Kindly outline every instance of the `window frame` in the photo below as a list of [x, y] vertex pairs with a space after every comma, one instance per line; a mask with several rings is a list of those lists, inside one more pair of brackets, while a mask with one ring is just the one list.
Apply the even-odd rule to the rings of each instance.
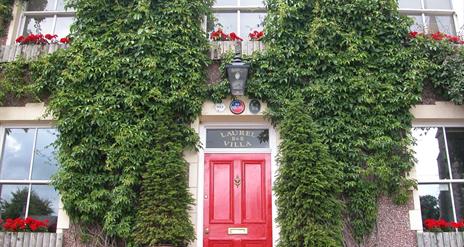
[[[28, 217], [29, 213], [30, 202], [30, 198], [32, 186], [37, 185], [51, 185], [51, 180], [35, 180], [31, 179], [35, 152], [37, 141], [37, 135], [39, 129], [56, 129], [56, 127], [49, 123], [39, 123], [37, 124], [0, 124], [0, 166], [3, 159], [4, 152], [3, 152], [6, 140], [6, 129], [15, 129], [22, 128], [35, 129], [34, 137], [33, 142], [33, 146], [30, 163], [28, 179], [0, 179], [0, 185], [23, 185], [27, 186], [28, 190], [27, 200], [26, 205], [25, 217]], [[60, 217], [60, 211], [61, 197], [58, 192], [58, 208], [56, 208], [57, 218], [57, 224]], [[59, 229], [57, 225], [57, 231]]]
[[[454, 197], [454, 192], [453, 185], [460, 184], [464, 185], [464, 179], [453, 179], [449, 150], [448, 146], [449, 146], [446, 132], [446, 128], [464, 128], [464, 125], [460, 124], [450, 124], [442, 123], [444, 124], [437, 123], [439, 124], [412, 124], [412, 132], [416, 128], [442, 128], [446, 154], [447, 164], [448, 171], [450, 178], [444, 179], [421, 179], [416, 173], [414, 178], [415, 178], [417, 182], [417, 186], [424, 185], [440, 185], [444, 184], [448, 185], [449, 190], [452, 209], [453, 220], [456, 222], [461, 219], [457, 219], [456, 208]], [[417, 198], [413, 199], [418, 202], [418, 208], [416, 207], [422, 213], [422, 207], [420, 204], [419, 190], [417, 187]], [[418, 164], [419, 163], [415, 162], [414, 169], [415, 171], [419, 170]], [[421, 220], [420, 225], [423, 225], [424, 218], [423, 220], [420, 212]]]
[[[19, 23], [18, 28], [16, 32], [16, 37], [23, 35], [24, 30], [26, 23], [26, 19], [29, 17], [52, 17], [53, 19], [52, 29], [50, 34], [55, 34], [57, 23], [57, 19], [61, 17], [74, 17], [76, 16], [76, 12], [77, 11], [73, 10], [66, 11], [66, 7], [64, 10], [56, 10], [58, 6], [58, 0], [55, 0], [54, 10], [40, 11], [27, 11], [28, 2], [25, 2], [20, 5], [20, 15], [18, 19]], [[32, 1], [34, 0], [29, 0]]]
[[451, 8], [449, 9], [426, 9], [425, 6], [425, 0], [420, 0], [421, 4], [421, 9], [411, 8], [401, 8], [399, 5], [399, 0], [398, 1], [398, 9], [401, 14], [408, 15], [420, 15], [422, 19], [422, 23], [424, 24], [423, 28], [425, 33], [429, 33], [429, 28], [426, 21], [427, 14], [434, 15], [443, 15], [452, 17], [454, 27], [453, 27], [455, 32], [454, 34], [458, 33], [460, 29], [459, 25], [455, 0], [450, 0]]
[[[236, 34], [240, 36], [241, 32], [241, 13], [263, 13], [267, 14], [267, 9], [263, 2], [263, 6], [257, 5], [241, 5], [241, 0], [236, 0], [238, 4], [234, 5], [218, 5], [214, 4], [211, 9], [213, 14], [218, 13], [233, 13], [237, 14], [237, 19], [236, 24], [238, 29], [234, 31]], [[205, 19], [205, 29], [208, 33], [207, 23], [208, 21], [206, 17]], [[246, 38], [244, 37], [240, 37], [244, 39]]]

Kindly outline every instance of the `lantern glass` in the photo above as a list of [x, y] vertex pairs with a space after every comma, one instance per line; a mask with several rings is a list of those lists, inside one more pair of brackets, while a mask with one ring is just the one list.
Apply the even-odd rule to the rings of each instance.
[[235, 96], [239, 96], [244, 95], [245, 90], [245, 86], [248, 75], [249, 65], [241, 63], [231, 63], [233, 64], [228, 64], [226, 67], [228, 79], [230, 83], [231, 93], [231, 94]]

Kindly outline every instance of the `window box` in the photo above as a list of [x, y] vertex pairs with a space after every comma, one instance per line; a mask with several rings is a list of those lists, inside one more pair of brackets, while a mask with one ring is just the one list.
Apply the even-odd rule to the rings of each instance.
[[[220, 60], [223, 56], [226, 53], [235, 51], [235, 47], [236, 41], [211, 41], [211, 46], [210, 53], [211, 59], [216, 60]], [[243, 41], [241, 42], [242, 48], [242, 54], [245, 55], [250, 55], [255, 52], [264, 50], [264, 46], [263, 42], [259, 41]]]
[[63, 233], [34, 232], [0, 232], [0, 246], [13, 246], [30, 247], [34, 247], [38, 246], [43, 247], [63, 247]]
[[422, 232], [417, 234], [418, 246], [421, 247], [432, 247], [439, 246], [446, 247], [463, 246], [464, 244], [464, 232]]
[[2, 46], [0, 50], [0, 62], [10, 62], [15, 60], [21, 56], [27, 60], [33, 60], [44, 54], [49, 54], [54, 52], [60, 49], [65, 49], [69, 47], [69, 44], [62, 44], [58, 43], [58, 44], [34, 45], [12, 45]]

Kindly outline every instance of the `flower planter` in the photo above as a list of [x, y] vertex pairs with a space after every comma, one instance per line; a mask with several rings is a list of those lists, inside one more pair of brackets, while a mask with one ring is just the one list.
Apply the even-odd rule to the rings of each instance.
[[56, 44], [36, 45], [30, 44], [32, 45], [14, 45], [2, 46], [0, 50], [0, 62], [10, 62], [15, 60], [20, 57], [21, 57], [27, 60], [33, 60], [42, 55], [52, 53], [60, 49], [65, 49], [69, 47], [69, 44]]
[[27, 247], [63, 247], [63, 237], [62, 233], [35, 232], [0, 232], [0, 246], [4, 246]]
[[464, 232], [424, 232], [420, 233], [417, 233], [417, 235], [418, 247], [436, 247], [438, 246], [443, 247], [447, 247], [464, 246]]

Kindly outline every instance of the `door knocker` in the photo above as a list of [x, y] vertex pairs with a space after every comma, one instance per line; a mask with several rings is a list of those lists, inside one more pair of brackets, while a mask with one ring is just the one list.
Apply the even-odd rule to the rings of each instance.
[[241, 178], [237, 175], [234, 180], [234, 183], [237, 188], [239, 188], [239, 187], [241, 184]]

